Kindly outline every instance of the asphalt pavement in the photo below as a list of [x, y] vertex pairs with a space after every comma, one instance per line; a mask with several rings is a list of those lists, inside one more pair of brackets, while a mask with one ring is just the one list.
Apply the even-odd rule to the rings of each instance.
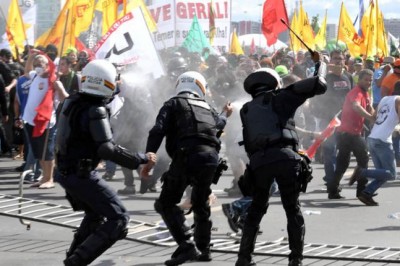
[[[321, 164], [314, 163], [314, 178], [309, 185], [307, 193], [301, 195], [301, 202], [306, 224], [306, 232], [305, 243], [312, 249], [330, 248], [337, 250], [341, 248], [350, 249], [355, 246], [362, 250], [394, 250], [393, 262], [375, 260], [369, 261], [368, 257], [373, 259], [379, 257], [374, 254], [367, 256], [365, 260], [354, 257], [343, 259], [327, 258], [321, 255], [307, 257], [308, 250], [304, 261], [304, 265], [389, 265], [400, 262], [400, 231], [399, 180], [391, 181], [378, 190], [378, 195], [374, 198], [380, 205], [375, 207], [366, 206], [355, 197], [355, 187], [349, 187], [346, 182], [354, 167], [354, 161], [342, 181], [344, 200], [328, 200], [323, 180], [323, 168]], [[29, 229], [16, 218], [6, 216], [4, 212], [7, 202], [0, 198], [0, 265], [22, 266], [46, 266], [61, 265], [73, 234], [72, 229], [61, 226], [56, 223], [45, 223], [38, 221], [32, 221]], [[119, 265], [123, 266], [134, 265], [147, 266], [164, 264], [176, 247], [160, 246], [133, 240], [121, 240], [91, 264], [98, 266]], [[262, 221], [261, 228], [264, 232], [256, 239], [260, 243], [285, 241], [287, 236], [286, 218], [278, 195], [271, 198], [269, 209]], [[212, 187], [218, 201], [212, 206], [213, 232], [213, 239], [225, 238], [232, 233], [221, 210], [221, 204], [230, 202], [235, 199], [227, 195], [222, 189], [231, 186], [232, 174], [229, 169], [221, 178], [219, 183]], [[121, 197], [132, 218], [157, 225], [162, 219], [153, 209], [154, 200], [159, 196], [158, 192]], [[23, 162], [7, 158], [0, 158], [0, 195], [19, 196], [19, 173], [13, 170]], [[69, 205], [64, 196], [64, 191], [57, 183], [54, 189], [38, 189], [23, 185], [23, 197], [68, 207]], [[187, 265], [234, 265], [237, 255], [235, 250], [216, 250], [213, 254], [213, 261], [206, 263], [191, 262]], [[260, 254], [255, 257], [258, 265], [287, 265], [287, 259], [284, 255]], [[116, 177], [108, 183], [116, 190], [124, 187], [122, 172], [118, 169]], [[140, 187], [140, 181], [136, 180], [136, 187]], [[161, 183], [157, 183], [157, 188], [160, 192]], [[232, 241], [236, 246], [239, 241]], [[322, 251], [317, 254], [328, 254]], [[103, 168], [98, 171], [104, 172]]]

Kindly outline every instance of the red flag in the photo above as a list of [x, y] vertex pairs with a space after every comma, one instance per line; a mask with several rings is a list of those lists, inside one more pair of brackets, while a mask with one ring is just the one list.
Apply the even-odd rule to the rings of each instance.
[[94, 59], [95, 57], [95, 55], [91, 49], [87, 48], [83, 42], [78, 38], [76, 38], [75, 42], [75, 46], [79, 52], [82, 51], [83, 51], [87, 52], [89, 60], [90, 61]]
[[78, 51], [87, 50], [87, 48], [83, 42], [78, 38], [75, 38], [75, 46]]
[[46, 129], [50, 121], [52, 115], [53, 109], [53, 98], [54, 92], [53, 85], [56, 80], [56, 70], [55, 65], [53, 62], [45, 53], [41, 52], [40, 54], [45, 55], [48, 60], [49, 73], [48, 74], [48, 90], [45, 95], [42, 101], [36, 109], [37, 113], [34, 119], [34, 127], [32, 137], [38, 137], [42, 135]]
[[256, 50], [254, 39], [254, 37], [253, 37], [251, 42], [250, 49], [250, 55], [251, 55], [255, 54]]
[[282, 19], [288, 23], [288, 18], [285, 5], [284, 0], [268, 0], [264, 2], [263, 10], [262, 27], [262, 31], [267, 40], [267, 45], [270, 46], [276, 43], [279, 33], [280, 33], [288, 29], [280, 20]]
[[315, 140], [313, 144], [307, 149], [306, 154], [311, 158], [313, 158], [318, 148], [321, 144], [324, 141], [331, 136], [334, 132], [335, 128], [339, 126], [341, 123], [341, 121], [335, 116], [330, 122], [325, 130], [321, 133], [321, 137]]

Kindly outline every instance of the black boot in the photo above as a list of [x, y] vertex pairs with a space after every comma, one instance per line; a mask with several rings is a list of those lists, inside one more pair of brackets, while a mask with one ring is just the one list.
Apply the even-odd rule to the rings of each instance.
[[85, 239], [81, 238], [78, 233], [75, 233], [73, 237], [72, 243], [71, 244], [69, 248], [66, 253], [66, 256], [67, 258], [72, 255], [75, 250]]
[[170, 266], [179, 265], [184, 263], [188, 261], [192, 261], [197, 259], [198, 255], [199, 255], [193, 243], [182, 242], [178, 247], [172, 255], [170, 260], [165, 261], [165, 265]]
[[302, 259], [292, 259], [291, 261], [290, 259], [288, 266], [300, 266], [304, 265], [302, 263]]
[[197, 261], [204, 261], [204, 262], [208, 261], [212, 261], [212, 257], [211, 255], [210, 248], [205, 248], [207, 249], [200, 250], [199, 249], [200, 253], [197, 258]]
[[252, 254], [254, 250], [257, 235], [258, 235], [259, 226], [255, 227], [251, 227], [246, 224], [243, 230], [243, 234], [241, 240], [239, 252], [238, 256], [238, 260], [236, 262], [235, 266], [252, 266], [257, 264], [252, 260]]
[[83, 266], [88, 265], [87, 263], [83, 262], [82, 258], [78, 255], [76, 254], [75, 254], [68, 256], [64, 261], [64, 265], [67, 266]]
[[303, 255], [304, 244], [305, 226], [303, 225], [298, 228], [291, 228], [288, 224], [287, 231], [288, 229], [289, 243], [289, 250], [290, 248], [291, 252], [289, 255], [289, 266], [293, 266], [302, 265]]
[[211, 234], [212, 222], [209, 220], [203, 221], [199, 220], [197, 215], [195, 214], [194, 216], [195, 220], [194, 235], [193, 233], [195, 243], [197, 248], [201, 253], [196, 260], [201, 261], [211, 261], [212, 259], [210, 249]]

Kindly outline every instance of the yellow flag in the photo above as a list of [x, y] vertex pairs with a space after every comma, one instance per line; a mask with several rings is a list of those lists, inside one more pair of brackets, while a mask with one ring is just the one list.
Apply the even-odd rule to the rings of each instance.
[[153, 18], [144, 1], [142, 0], [125, 0], [128, 1], [126, 8], [126, 12], [127, 12], [140, 6], [142, 10], [146, 23], [150, 32], [154, 32], [157, 31], [157, 25]]
[[83, 32], [88, 30], [93, 20], [94, 6], [94, 0], [75, 0], [74, 3], [72, 10], [72, 15], [73, 19], [72, 23], [74, 24], [74, 35], [77, 37]]
[[377, 54], [379, 57], [388, 56], [389, 54], [387, 42], [387, 33], [385, 29], [383, 15], [380, 9], [378, 4], [378, 0], [376, 2], [376, 13], [377, 21], [376, 23], [377, 27], [376, 34], [376, 38]]
[[230, 51], [228, 51], [232, 54], [240, 55], [244, 55], [244, 52], [241, 46], [236, 33], [236, 28], [232, 34], [232, 38], [231, 40]]
[[361, 49], [360, 45], [362, 44], [363, 40], [358, 35], [355, 29], [348, 13], [345, 7], [343, 2], [342, 1], [338, 30], [338, 40], [342, 41], [347, 45], [349, 52], [351, 56], [355, 57], [360, 55]]
[[325, 16], [322, 23], [320, 28], [315, 38], [315, 44], [319, 50], [321, 50], [325, 48], [326, 44], [326, 35], [327, 17], [327, 12], [326, 10]]
[[376, 8], [375, 4], [372, 0], [369, 6], [365, 12], [362, 19], [362, 29], [364, 40], [364, 45], [361, 53], [367, 56], [375, 56], [377, 53], [377, 23]]
[[20, 10], [18, 4], [18, 0], [11, 0], [9, 9], [7, 22], [6, 29], [7, 36], [13, 57], [15, 58], [17, 57], [16, 48], [21, 54], [24, 49], [24, 43], [27, 39], [24, 25]]
[[[300, 32], [296, 32], [300, 37], [308, 46], [310, 48], [314, 50], [315, 48], [315, 43], [314, 34], [311, 26], [309, 22], [308, 16], [304, 9], [303, 8], [301, 3], [300, 1], [300, 6], [298, 20], [300, 28], [299, 27]], [[302, 48], [306, 49], [306, 46]]]
[[[381, 57], [385, 56], [389, 56], [388, 42], [387, 39], [387, 33], [385, 28], [383, 15], [381, 11], [379, 9], [378, 24], [377, 22], [378, 26], [377, 32], [381, 33], [378, 36], [377, 41], [378, 55]], [[381, 55], [379, 54], [382, 53]]]
[[[67, 0], [57, 18], [55, 23], [48, 33], [47, 32], [40, 36], [38, 40], [36, 41], [36, 45], [41, 45], [45, 46], [49, 44], [53, 44], [57, 46], [60, 54], [62, 55], [69, 47], [75, 47], [75, 38], [73, 26], [73, 18], [72, 20], [73, 14], [72, 9], [74, 0]], [[60, 50], [63, 46], [63, 51]], [[64, 26], [67, 25], [67, 27]]]
[[[298, 52], [302, 47], [301, 43], [295, 35], [290, 31], [291, 44], [293, 52]], [[294, 14], [292, 18], [291, 25], [292, 30], [298, 34], [300, 31], [300, 25], [298, 19], [298, 15], [297, 17], [296, 12], [294, 12]]]
[[117, 0], [101, 0], [99, 1], [98, 1], [95, 8], [99, 11], [102, 12], [102, 35], [105, 35], [109, 29], [117, 19], [118, 5]]
[[51, 28], [50, 28], [40, 36], [37, 38], [36, 38], [35, 42], [35, 46], [44, 45], [51, 31]]

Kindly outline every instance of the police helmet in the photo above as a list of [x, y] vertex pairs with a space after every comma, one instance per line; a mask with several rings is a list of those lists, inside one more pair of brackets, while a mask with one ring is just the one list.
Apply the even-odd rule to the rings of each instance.
[[186, 60], [182, 57], [174, 57], [169, 61], [167, 66], [168, 74], [172, 77], [176, 78], [177, 77], [181, 74], [188, 70], [188, 65]]
[[116, 81], [117, 73], [115, 68], [112, 63], [106, 60], [102, 59], [97, 59], [90, 62], [83, 68], [81, 81], [82, 85], [80, 91], [80, 93], [98, 97], [107, 98], [112, 98], [116, 89]]
[[204, 98], [205, 97], [208, 86], [208, 85], [203, 75], [195, 71], [189, 71], [180, 75], [177, 80], [176, 87], [176, 93], [177, 95], [183, 92], [188, 92], [196, 95], [200, 97], [200, 98]]
[[274, 70], [270, 68], [260, 68], [255, 71], [248, 76], [244, 81], [244, 87], [245, 91], [251, 95], [254, 95], [260, 92], [274, 90], [278, 89], [282, 87], [282, 82], [280, 77], [278, 73]]

